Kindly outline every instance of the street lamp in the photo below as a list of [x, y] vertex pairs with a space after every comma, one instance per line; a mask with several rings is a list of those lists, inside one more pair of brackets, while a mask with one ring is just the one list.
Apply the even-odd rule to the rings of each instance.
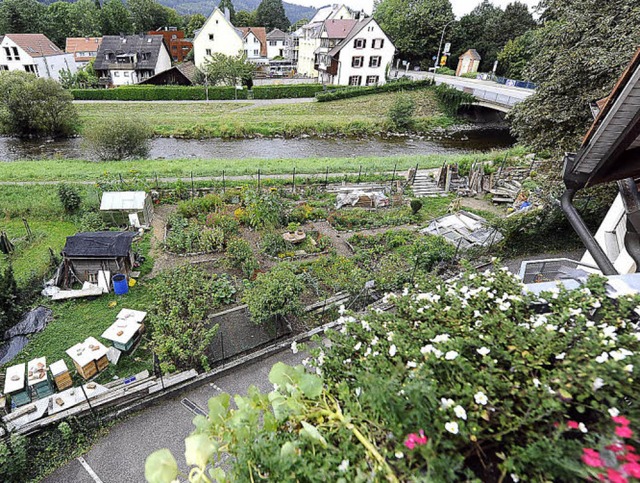
[[434, 65], [434, 74], [436, 72], [440, 58], [441, 48], [442, 50], [442, 45], [446, 29], [449, 25], [455, 21], [455, 19], [447, 23], [443, 28], [437, 56], [436, 57]]

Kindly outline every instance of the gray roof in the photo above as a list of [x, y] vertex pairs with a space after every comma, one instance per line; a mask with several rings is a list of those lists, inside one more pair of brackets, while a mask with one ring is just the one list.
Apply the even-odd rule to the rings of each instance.
[[[101, 44], [97, 52], [96, 59], [94, 65], [94, 70], [108, 70], [108, 65], [114, 62], [106, 59], [106, 54], [111, 53], [116, 55], [131, 54], [137, 54], [137, 62], [135, 66], [135, 70], [151, 70], [155, 69], [162, 48], [168, 50], [161, 35], [145, 35], [111, 36], [104, 36]], [[150, 54], [148, 59], [142, 60], [142, 53]]]
[[135, 232], [126, 232], [104, 231], [102, 232], [84, 232], [68, 237], [63, 251], [64, 257], [70, 257], [107, 258], [128, 256], [131, 249], [132, 240], [138, 234]]
[[289, 35], [279, 29], [275, 28], [267, 34], [267, 39], [270, 40], [278, 40], [280, 39], [285, 40], [288, 36]]

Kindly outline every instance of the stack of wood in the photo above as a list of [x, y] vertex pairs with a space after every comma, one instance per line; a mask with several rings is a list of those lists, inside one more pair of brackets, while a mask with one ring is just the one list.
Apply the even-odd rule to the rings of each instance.
[[506, 180], [501, 180], [497, 182], [495, 187], [489, 191], [493, 196], [492, 201], [495, 203], [506, 203], [510, 204], [514, 203], [522, 188], [521, 184], [517, 181], [513, 180], [510, 181]]

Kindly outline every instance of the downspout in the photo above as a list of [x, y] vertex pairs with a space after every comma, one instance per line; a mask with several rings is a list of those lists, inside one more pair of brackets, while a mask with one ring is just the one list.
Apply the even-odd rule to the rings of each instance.
[[593, 236], [587, 227], [572, 203], [577, 190], [574, 188], [568, 188], [563, 194], [561, 198], [561, 207], [567, 218], [570, 223], [604, 275], [619, 275], [611, 262]]

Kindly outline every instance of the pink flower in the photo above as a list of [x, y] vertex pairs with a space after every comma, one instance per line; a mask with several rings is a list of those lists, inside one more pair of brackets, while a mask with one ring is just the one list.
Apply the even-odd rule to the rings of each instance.
[[636, 462], [631, 462], [633, 463], [628, 463], [622, 466], [622, 468], [627, 475], [636, 478], [640, 478], [640, 465]]
[[408, 449], [413, 450], [415, 446], [419, 446], [427, 444], [428, 439], [425, 435], [423, 429], [419, 430], [419, 435], [415, 433], [410, 433], [405, 440], [404, 444]]
[[597, 468], [603, 467], [604, 465], [601, 459], [599, 452], [593, 449], [587, 448], [583, 448], [583, 454], [581, 458], [584, 463], [588, 466], [592, 467]]
[[606, 445], [606, 449], [615, 453], [623, 452], [624, 448], [621, 443], [614, 443], [616, 444], [611, 444], [607, 446]]
[[578, 429], [579, 427], [579, 423], [571, 420], [567, 422], [567, 425], [569, 429]]
[[627, 426], [617, 426], [615, 430], [615, 434], [620, 437], [623, 438], [629, 438], [633, 437], [633, 431]]
[[612, 483], [627, 483], [628, 481], [622, 474], [615, 470], [611, 468], [607, 469], [607, 474], [608, 480]]
[[617, 424], [624, 426], [628, 426], [630, 423], [630, 422], [626, 417], [622, 416], [617, 416], [612, 418], [612, 420]]

